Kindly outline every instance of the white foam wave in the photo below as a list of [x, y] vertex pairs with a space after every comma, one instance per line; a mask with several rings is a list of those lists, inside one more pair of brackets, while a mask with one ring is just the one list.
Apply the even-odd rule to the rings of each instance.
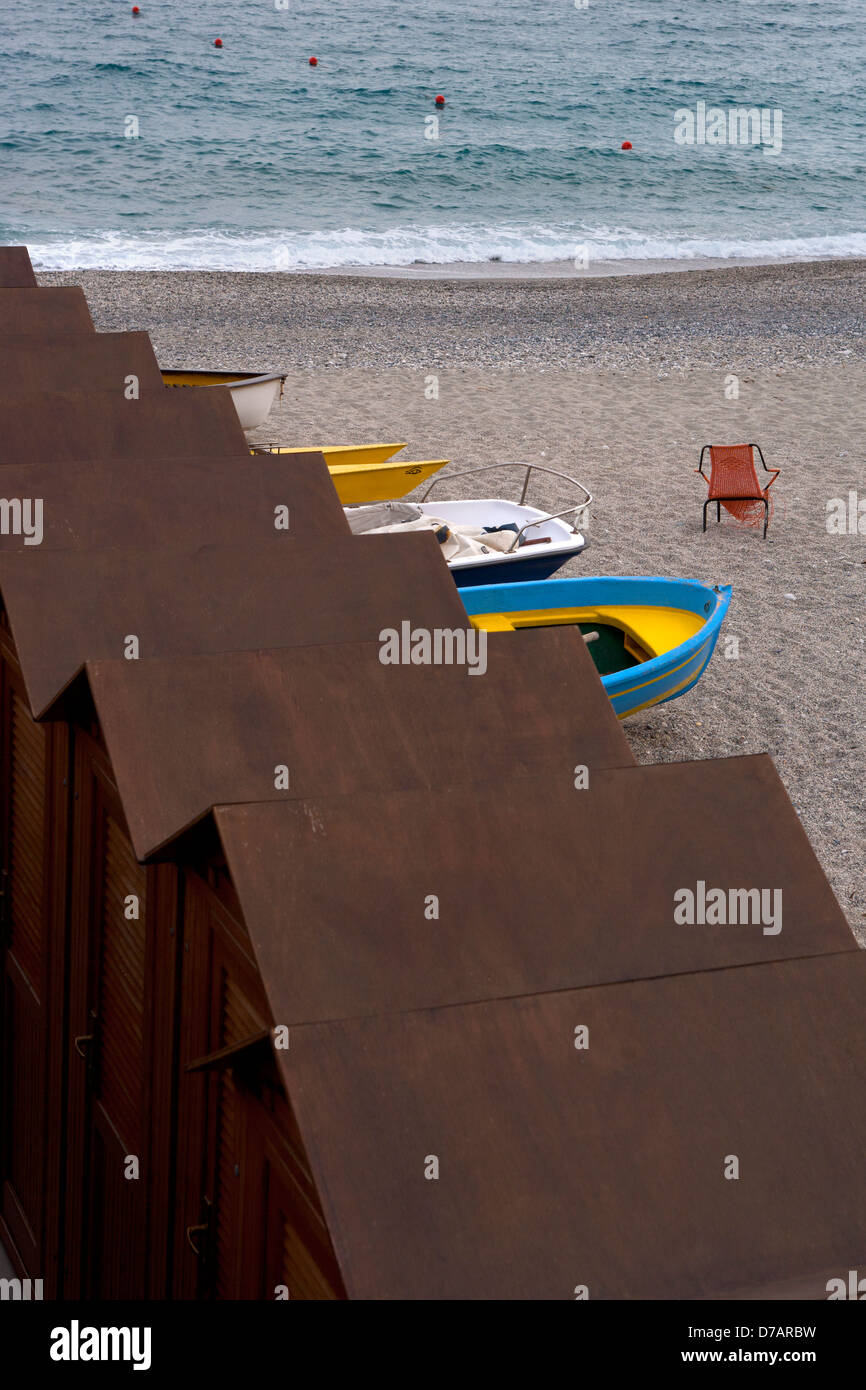
[[571, 225], [483, 227], [471, 224], [454, 226], [402, 227], [382, 231], [349, 229], [294, 233], [272, 232], [248, 234], [226, 231], [159, 232], [137, 235], [108, 231], [43, 239], [26, 237], [35, 266], [42, 270], [214, 270], [258, 272], [408, 266], [418, 263], [444, 265], [500, 260], [505, 263], [532, 264], [578, 260], [582, 263], [630, 261], [672, 261], [746, 259], [775, 260], [805, 260], [866, 256], [866, 233], [762, 239], [653, 235], [624, 228], [583, 228]]

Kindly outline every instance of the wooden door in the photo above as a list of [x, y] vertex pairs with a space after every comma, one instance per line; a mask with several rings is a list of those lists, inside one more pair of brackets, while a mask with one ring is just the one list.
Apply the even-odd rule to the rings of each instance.
[[38, 725], [32, 720], [20, 676], [4, 635], [0, 639], [0, 724], [2, 783], [0, 802], [0, 1027], [0, 1229], [18, 1265], [32, 1278], [43, 1278], [46, 1297], [56, 1297], [59, 1247], [62, 1099], [62, 1017], [63, 893], [65, 854], [67, 736], [64, 725]]
[[147, 1289], [147, 1199], [151, 1138], [148, 1117], [152, 963], [147, 931], [148, 875], [134, 856], [106, 758], [90, 736], [75, 734], [74, 857], [70, 952], [68, 1217], [67, 1221], [66, 1296], [100, 1299], [143, 1298]]
[[258, 1299], [329, 1300], [345, 1297], [342, 1281], [312, 1179], [288, 1104], [277, 1090], [266, 1083], [258, 1095], [247, 1094], [244, 1116], [245, 1135], [244, 1154], [247, 1173], [245, 1218], [246, 1252], [242, 1274], [241, 1297]]
[[175, 1239], [175, 1297], [218, 1299], [274, 1299], [278, 1286], [286, 1285], [290, 1297], [341, 1297], [341, 1286], [327, 1233], [266, 1036], [271, 1022], [268, 1005], [245, 930], [200, 876], [188, 873], [184, 893], [184, 940], [180, 1016], [178, 1111], [186, 1120], [178, 1151], [178, 1216]]
[[243, 929], [197, 874], [185, 874], [178, 1086], [178, 1113], [186, 1118], [178, 1143], [178, 1205], [175, 1239], [175, 1296], [191, 1298], [237, 1298], [242, 1202], [241, 1145], [243, 1126], [238, 1090], [231, 1066], [204, 1066], [191, 1073], [185, 1068], [266, 1030], [266, 1007]]

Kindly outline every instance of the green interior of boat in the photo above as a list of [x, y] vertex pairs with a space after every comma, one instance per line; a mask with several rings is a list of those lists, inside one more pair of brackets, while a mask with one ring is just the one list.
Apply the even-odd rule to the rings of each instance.
[[644, 651], [638, 652], [637, 644], [621, 629], [610, 625], [588, 622], [582, 622], [577, 624], [585, 638], [589, 638], [587, 648], [592, 657], [600, 676], [604, 676], [628, 669], [650, 659], [650, 654]]

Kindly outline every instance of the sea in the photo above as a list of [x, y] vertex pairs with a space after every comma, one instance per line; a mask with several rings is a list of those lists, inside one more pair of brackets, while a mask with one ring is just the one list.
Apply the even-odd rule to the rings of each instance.
[[863, 82], [866, 0], [424, 0], [140, 0], [138, 16], [126, 0], [0, 0], [0, 243], [27, 242], [37, 268], [293, 270], [461, 264], [656, 261], [680, 266], [707, 258], [783, 260], [866, 256], [866, 107]]

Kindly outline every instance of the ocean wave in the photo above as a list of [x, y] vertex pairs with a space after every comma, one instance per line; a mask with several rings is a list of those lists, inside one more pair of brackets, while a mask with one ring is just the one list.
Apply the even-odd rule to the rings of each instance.
[[509, 226], [445, 225], [371, 230], [351, 228], [293, 233], [274, 231], [251, 234], [217, 230], [141, 234], [107, 231], [35, 239], [25, 233], [10, 233], [5, 240], [27, 240], [37, 270], [214, 270], [259, 272], [474, 263], [497, 260], [508, 263], [535, 264], [580, 259], [581, 263], [632, 261], [687, 261], [710, 259], [811, 260], [827, 258], [866, 257], [866, 233], [764, 239], [730, 238], [675, 238], [618, 228], [589, 229], [571, 225], [527, 227]]

